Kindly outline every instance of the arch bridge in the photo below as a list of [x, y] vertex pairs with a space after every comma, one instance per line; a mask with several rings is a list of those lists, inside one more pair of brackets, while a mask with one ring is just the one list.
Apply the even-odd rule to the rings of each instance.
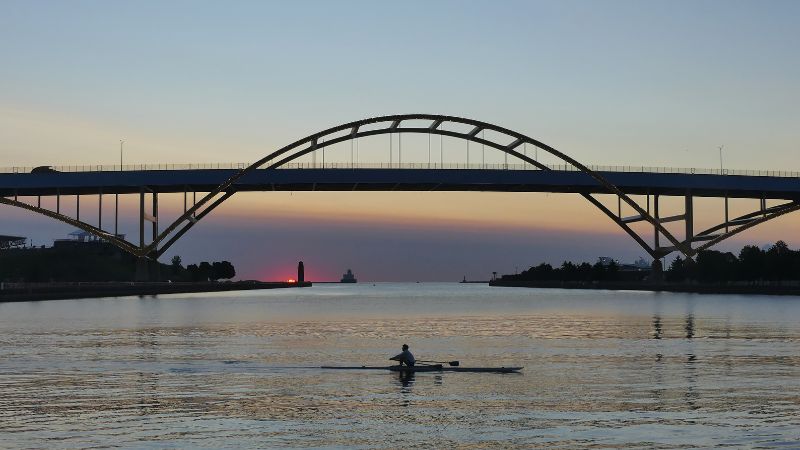
[[[772, 172], [748, 173], [662, 169], [599, 168], [587, 166], [554, 148], [521, 133], [481, 121], [453, 116], [425, 114], [404, 114], [376, 117], [347, 123], [312, 134], [275, 151], [251, 164], [198, 168], [169, 165], [135, 168], [86, 166], [67, 172], [32, 173], [28, 170], [11, 169], [0, 175], [0, 203], [31, 211], [79, 228], [139, 257], [156, 259], [213, 210], [240, 191], [312, 190], [408, 190], [562, 192], [578, 193], [607, 216], [632, 238], [655, 260], [677, 251], [687, 258], [749, 228], [800, 209], [800, 173]], [[359, 164], [352, 159], [354, 141], [376, 135], [390, 135], [389, 163]], [[466, 141], [466, 162], [462, 164], [433, 163], [430, 159], [431, 135]], [[138, 243], [118, 233], [118, 197], [125, 194], [139, 195]], [[717, 225], [699, 231], [695, 231], [694, 200], [698, 196], [724, 199], [724, 214]], [[400, 137], [405, 134], [428, 135], [428, 163], [403, 163]], [[158, 194], [184, 193], [184, 211], [173, 221], [159, 228]], [[503, 154], [503, 164], [470, 163], [469, 143], [495, 149]], [[351, 142], [351, 163], [324, 163], [324, 149], [347, 141]], [[750, 212], [730, 218], [728, 203], [730, 198], [758, 199], [758, 205]], [[683, 213], [666, 216], [660, 213], [661, 196], [682, 197]], [[115, 195], [115, 218], [113, 230], [103, 227], [103, 195]], [[81, 195], [98, 197], [96, 222], [81, 216]], [[65, 197], [75, 196], [75, 215], [62, 213], [61, 200]], [[665, 224], [682, 222], [683, 236], [677, 237]], [[42, 207], [42, 197], [56, 197], [56, 208]], [[649, 231], [644, 234], [633, 229], [635, 223], [645, 223]], [[544, 164], [538, 154], [547, 154], [557, 164]], [[313, 163], [299, 163], [300, 157], [313, 156]], [[616, 200], [609, 206], [599, 196], [610, 196]], [[398, 148], [393, 148], [393, 135], [398, 136]], [[317, 164], [316, 155], [322, 152], [322, 164]], [[623, 208], [633, 214], [623, 216]], [[769, 207], [767, 201], [778, 201]]]

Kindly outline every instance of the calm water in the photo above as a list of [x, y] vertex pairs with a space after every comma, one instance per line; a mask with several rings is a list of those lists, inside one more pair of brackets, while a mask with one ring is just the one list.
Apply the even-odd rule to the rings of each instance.
[[[752, 297], [516, 289], [454, 284], [361, 284], [353, 286], [325, 285], [307, 289], [196, 295], [0, 304], [0, 448], [150, 447], [169, 448], [301, 447], [616, 447], [679, 448], [714, 446], [799, 448], [800, 440], [800, 298]], [[460, 360], [463, 365], [523, 365], [522, 375], [423, 373], [407, 378], [391, 372], [326, 371], [310, 367], [326, 364], [383, 364], [406, 341], [419, 359]]]

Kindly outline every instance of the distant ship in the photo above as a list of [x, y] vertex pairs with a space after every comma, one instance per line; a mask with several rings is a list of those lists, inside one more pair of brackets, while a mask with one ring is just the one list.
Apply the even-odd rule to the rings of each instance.
[[347, 271], [343, 276], [340, 282], [343, 283], [357, 283], [357, 280], [351, 270], [352, 269], [348, 269]]

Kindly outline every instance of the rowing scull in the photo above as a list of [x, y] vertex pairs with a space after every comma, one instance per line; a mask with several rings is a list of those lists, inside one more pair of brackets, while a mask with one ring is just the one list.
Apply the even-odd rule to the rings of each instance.
[[446, 367], [442, 365], [399, 366], [396, 365], [392, 366], [321, 366], [322, 369], [349, 370], [383, 370], [399, 372], [467, 372], [506, 373], [515, 373], [520, 371], [524, 367]]

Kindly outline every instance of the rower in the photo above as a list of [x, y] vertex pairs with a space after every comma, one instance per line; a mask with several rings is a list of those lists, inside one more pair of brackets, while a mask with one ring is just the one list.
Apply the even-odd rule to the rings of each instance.
[[405, 364], [406, 366], [413, 367], [416, 361], [413, 355], [409, 350], [409, 346], [407, 344], [403, 344], [402, 349], [403, 351], [399, 354], [393, 357], [389, 358], [391, 360], [398, 361], [399, 365]]

